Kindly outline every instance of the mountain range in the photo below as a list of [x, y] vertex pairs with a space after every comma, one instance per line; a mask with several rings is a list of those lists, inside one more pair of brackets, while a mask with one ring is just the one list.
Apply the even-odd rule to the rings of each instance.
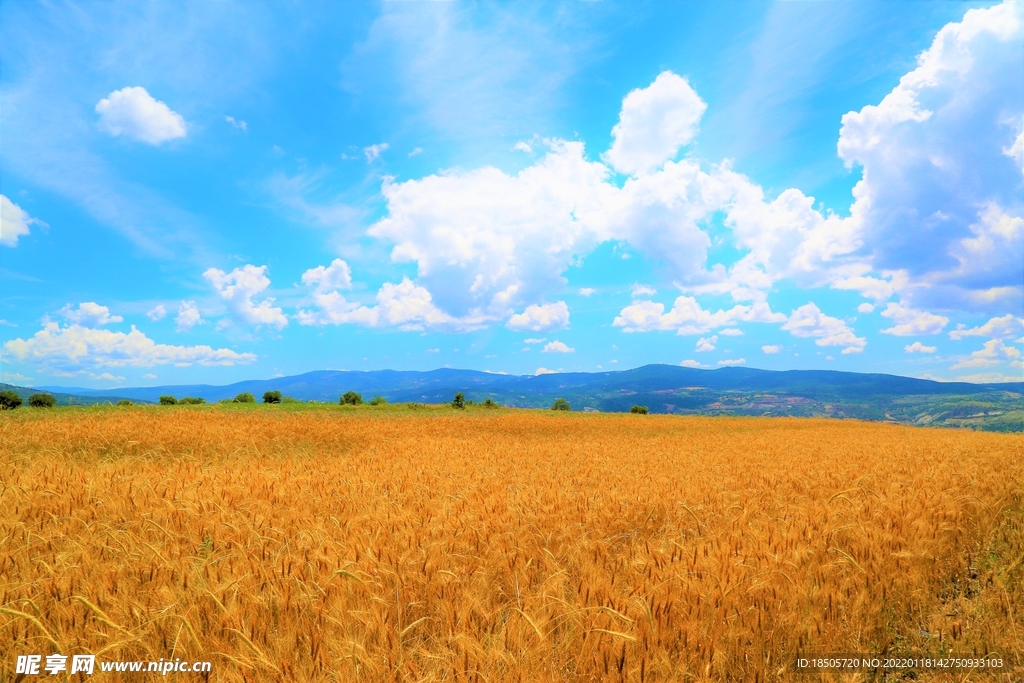
[[652, 413], [799, 416], [823, 416], [876, 420], [925, 425], [964, 426], [1005, 431], [1024, 431], [1024, 382], [989, 384], [942, 382], [891, 375], [812, 370], [773, 371], [734, 367], [707, 370], [666, 365], [649, 365], [631, 370], [593, 373], [562, 373], [522, 376], [453, 369], [426, 371], [320, 371], [265, 380], [250, 380], [227, 385], [176, 385], [99, 390], [83, 388], [47, 386], [25, 391], [43, 390], [81, 397], [89, 402], [128, 399], [138, 402], [155, 402], [163, 395], [202, 397], [209, 402], [229, 400], [241, 392], [251, 392], [259, 399], [265, 391], [275, 390], [299, 400], [337, 402], [341, 394], [352, 390], [368, 398], [380, 395], [389, 402], [440, 403], [450, 401], [456, 392], [462, 392], [468, 400], [480, 402], [488, 398], [508, 407], [549, 407], [555, 398], [566, 398], [574, 410], [627, 411], [634, 405], [645, 405]]

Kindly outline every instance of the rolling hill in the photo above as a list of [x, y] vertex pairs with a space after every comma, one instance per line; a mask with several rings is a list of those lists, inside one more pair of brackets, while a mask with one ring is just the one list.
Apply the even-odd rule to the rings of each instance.
[[202, 397], [211, 402], [228, 399], [244, 391], [260, 396], [264, 391], [277, 390], [296, 399], [334, 402], [346, 391], [356, 391], [368, 398], [379, 394], [391, 402], [442, 403], [461, 390], [469, 400], [482, 401], [488, 398], [512, 407], [548, 407], [556, 397], [566, 398], [574, 408], [613, 412], [628, 411], [632, 405], [645, 405], [653, 413], [800, 416], [823, 416], [888, 421], [924, 425], [962, 426], [1024, 432], [1024, 382], [993, 384], [949, 383], [891, 375], [808, 370], [776, 371], [732, 367], [708, 370], [665, 365], [650, 365], [626, 371], [593, 373], [563, 373], [535, 376], [502, 375], [469, 370], [441, 369], [426, 372], [404, 371], [317, 371], [289, 377], [244, 381], [225, 386], [203, 385], [176, 385], [98, 390], [68, 387], [40, 387], [47, 390], [106, 401], [122, 398], [155, 403], [162, 394]]

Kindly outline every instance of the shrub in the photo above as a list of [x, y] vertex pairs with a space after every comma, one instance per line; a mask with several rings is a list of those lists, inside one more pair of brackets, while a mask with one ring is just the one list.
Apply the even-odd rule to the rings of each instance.
[[275, 390], [264, 392], [262, 399], [264, 404], [276, 404], [281, 403], [282, 399], [282, 395], [280, 391]]
[[491, 409], [500, 407], [500, 405], [488, 397], [483, 403], [483, 407]]
[[179, 402], [177, 400], [174, 396], [168, 395], [161, 395], [159, 398], [159, 405], [175, 405]]
[[243, 392], [236, 395], [232, 402], [241, 403], [255, 403], [255, 398], [253, 394], [249, 392]]
[[369, 404], [373, 406], [385, 405], [387, 402], [384, 397], [378, 395], [374, 397], [374, 398], [370, 400]]
[[120, 406], [135, 406], [134, 402], [126, 399], [123, 399], [118, 401], [117, 405]]
[[197, 405], [206, 403], [205, 399], [201, 397], [186, 397], [181, 399], [180, 403], [187, 405]]
[[635, 405], [630, 408], [630, 413], [637, 414], [648, 414], [648, 407], [639, 405]]
[[300, 401], [294, 397], [285, 395], [282, 398], [281, 402], [290, 404], [295, 403], [300, 403]]
[[56, 400], [52, 395], [45, 393], [37, 393], [30, 396], [28, 400], [30, 406], [37, 408], [53, 408], [56, 404]]
[[364, 402], [361, 394], [353, 391], [349, 391], [340, 397], [340, 403], [343, 405], [360, 405]]
[[560, 411], [570, 411], [571, 409], [570, 405], [566, 399], [562, 398], [557, 398], [552, 405], [551, 410]]
[[451, 404], [452, 407], [457, 409], [464, 410], [466, 405], [464, 396], [462, 392], [457, 392], [455, 395]]
[[13, 391], [9, 390], [0, 391], [0, 410], [10, 410], [15, 409], [22, 404], [22, 400], [20, 396]]

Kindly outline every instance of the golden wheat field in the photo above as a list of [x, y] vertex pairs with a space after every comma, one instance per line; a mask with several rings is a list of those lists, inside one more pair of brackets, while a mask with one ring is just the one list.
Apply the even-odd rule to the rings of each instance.
[[[870, 680], [867, 674], [794, 674], [797, 653], [1002, 653], [1010, 667], [1001, 672], [918, 673], [934, 680], [1015, 680], [1024, 648], [1024, 440], [1019, 436], [820, 420], [581, 414], [533, 411], [261, 406], [201, 406], [22, 410], [0, 414], [0, 679], [12, 680], [18, 654], [93, 653], [101, 659], [211, 661], [210, 674], [171, 674], [169, 679], [233, 681], [672, 681]], [[152, 680], [160, 675], [100, 673], [70, 680]]]

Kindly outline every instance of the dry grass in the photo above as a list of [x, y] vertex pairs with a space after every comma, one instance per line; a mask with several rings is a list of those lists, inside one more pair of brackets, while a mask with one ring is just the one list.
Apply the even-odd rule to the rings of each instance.
[[207, 659], [215, 662], [211, 680], [234, 681], [585, 681], [790, 680], [795, 652], [1003, 652], [1019, 663], [1023, 649], [1024, 441], [1018, 436], [834, 421], [540, 413], [313, 409], [212, 407], [19, 411], [0, 415], [0, 676], [9, 679], [17, 653], [94, 653], [125, 659]]

